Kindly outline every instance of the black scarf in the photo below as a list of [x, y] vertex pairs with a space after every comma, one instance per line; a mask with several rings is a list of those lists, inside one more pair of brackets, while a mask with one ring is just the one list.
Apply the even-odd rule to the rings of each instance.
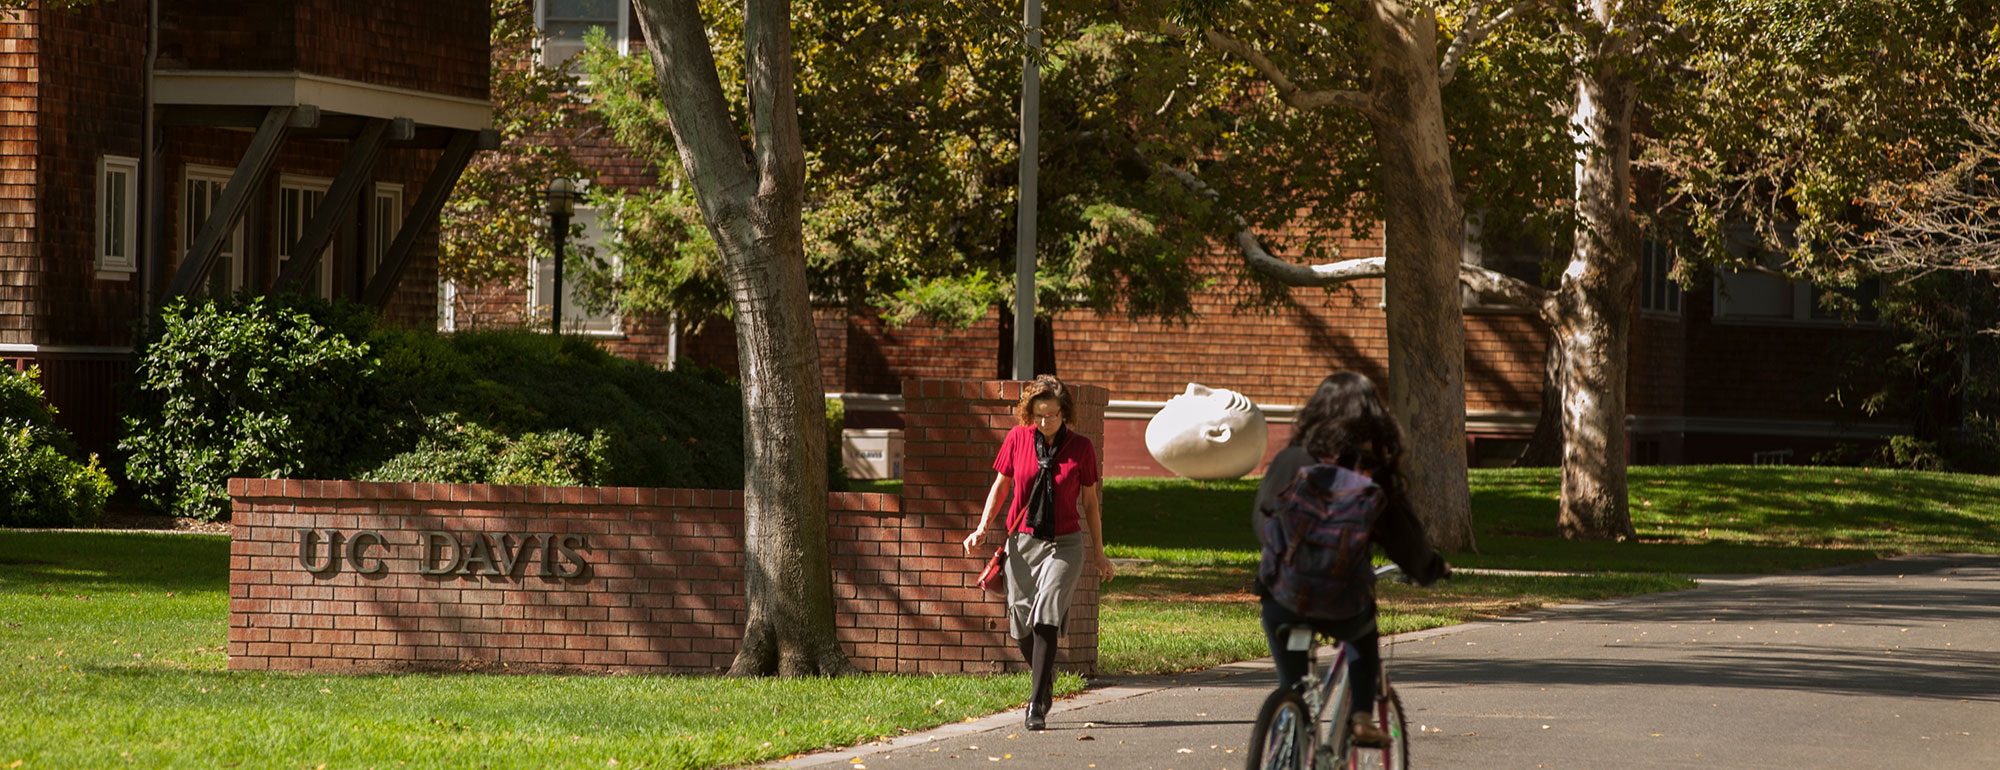
[[1066, 425], [1059, 429], [1053, 440], [1047, 438], [1038, 430], [1033, 430], [1038, 469], [1029, 489], [1025, 511], [1033, 536], [1044, 541], [1054, 541], [1056, 533], [1055, 480], [1057, 472], [1056, 457], [1069, 435]]

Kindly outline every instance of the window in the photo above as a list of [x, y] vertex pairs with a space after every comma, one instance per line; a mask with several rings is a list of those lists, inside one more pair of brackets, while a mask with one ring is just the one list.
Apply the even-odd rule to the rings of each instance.
[[[578, 255], [594, 252], [601, 255], [608, 254], [601, 246], [607, 237], [601, 228], [597, 210], [578, 206], [573, 216], [573, 222], [581, 226], [582, 235], [566, 241], [562, 329], [568, 333], [614, 335], [620, 333], [620, 320], [615, 311], [599, 313], [588, 310], [579, 299], [584, 295], [573, 269]], [[531, 328], [546, 329], [553, 310], [554, 260], [537, 259], [530, 295]]]
[[[1795, 281], [1784, 275], [1765, 272], [1745, 272], [1719, 271], [1715, 283], [1715, 317], [1722, 320], [1792, 322], [1846, 323], [1849, 317], [1836, 309], [1828, 308], [1823, 300], [1830, 292], [1852, 301], [1854, 320], [1867, 323], [1879, 321], [1874, 302], [1880, 295], [1879, 279], [1869, 278], [1856, 288], [1822, 287], [1803, 281]], [[1772, 270], [1781, 270], [1787, 261], [1782, 255], [1759, 250], [1757, 263]]]
[[399, 232], [402, 223], [403, 207], [403, 187], [399, 184], [379, 183], [374, 186], [373, 207], [370, 212], [365, 277], [371, 281], [380, 268], [383, 260]]
[[[291, 257], [290, 252], [309, 225], [330, 186], [330, 182], [323, 179], [287, 175], [281, 177], [279, 195], [279, 219], [277, 223], [277, 237], [278, 272], [282, 274]], [[333, 267], [332, 243], [322, 252], [313, 275], [304, 280], [304, 289], [321, 297], [331, 298]]]
[[[181, 254], [185, 257], [220, 199], [231, 174], [231, 169], [191, 165], [186, 167], [183, 185], [181, 235]], [[215, 260], [205, 280], [204, 289], [209, 296], [223, 297], [242, 289], [245, 283], [243, 261], [240, 254], [243, 226], [240, 220], [219, 246]]]
[[1681, 310], [1681, 287], [1670, 276], [1674, 257], [1667, 245], [1656, 240], [1646, 238], [1641, 241], [1640, 310], [1678, 315]]
[[601, 28], [620, 53], [628, 52], [626, 0], [538, 0], [536, 7], [538, 28], [544, 33], [542, 60], [543, 66], [556, 66], [585, 50], [585, 39], [592, 28]]
[[106, 155], [100, 158], [97, 177], [96, 236], [98, 278], [112, 280], [127, 280], [137, 269], [136, 257], [138, 196], [138, 160], [130, 157]]

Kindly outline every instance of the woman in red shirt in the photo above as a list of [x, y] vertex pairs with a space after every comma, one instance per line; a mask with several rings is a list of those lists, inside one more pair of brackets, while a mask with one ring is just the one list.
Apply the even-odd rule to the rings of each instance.
[[1026, 729], [1043, 730], [1052, 704], [1053, 668], [1075, 586], [1083, 570], [1086, 548], [1101, 579], [1109, 581], [1115, 572], [1103, 546], [1098, 462], [1092, 442], [1065, 426], [1074, 416], [1073, 400], [1066, 386], [1054, 376], [1044, 374], [1025, 386], [1015, 412], [1021, 424], [1009, 431], [992, 466], [997, 475], [987, 497], [978, 527], [962, 541], [968, 555], [980, 544], [1001, 506], [1012, 499], [1005, 516], [1009, 630], [1032, 670], [1033, 689], [1025, 717]]

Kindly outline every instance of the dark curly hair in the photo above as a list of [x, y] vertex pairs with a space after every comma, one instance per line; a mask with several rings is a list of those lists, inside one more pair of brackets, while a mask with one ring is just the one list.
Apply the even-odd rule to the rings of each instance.
[[1366, 376], [1351, 372], [1339, 372], [1325, 377], [1300, 413], [1290, 442], [1324, 462], [1332, 462], [1358, 470], [1369, 470], [1379, 483], [1396, 480], [1403, 439], [1399, 426], [1379, 397], [1373, 383]]

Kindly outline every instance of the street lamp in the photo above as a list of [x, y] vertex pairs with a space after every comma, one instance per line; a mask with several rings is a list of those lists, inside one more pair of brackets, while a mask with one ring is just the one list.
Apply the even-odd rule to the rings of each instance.
[[546, 189], [539, 194], [544, 206], [544, 213], [550, 217], [551, 236], [553, 244], [554, 274], [552, 292], [552, 334], [562, 334], [562, 320], [564, 255], [569, 225], [578, 195], [573, 181], [565, 177], [558, 177], [551, 180]]

